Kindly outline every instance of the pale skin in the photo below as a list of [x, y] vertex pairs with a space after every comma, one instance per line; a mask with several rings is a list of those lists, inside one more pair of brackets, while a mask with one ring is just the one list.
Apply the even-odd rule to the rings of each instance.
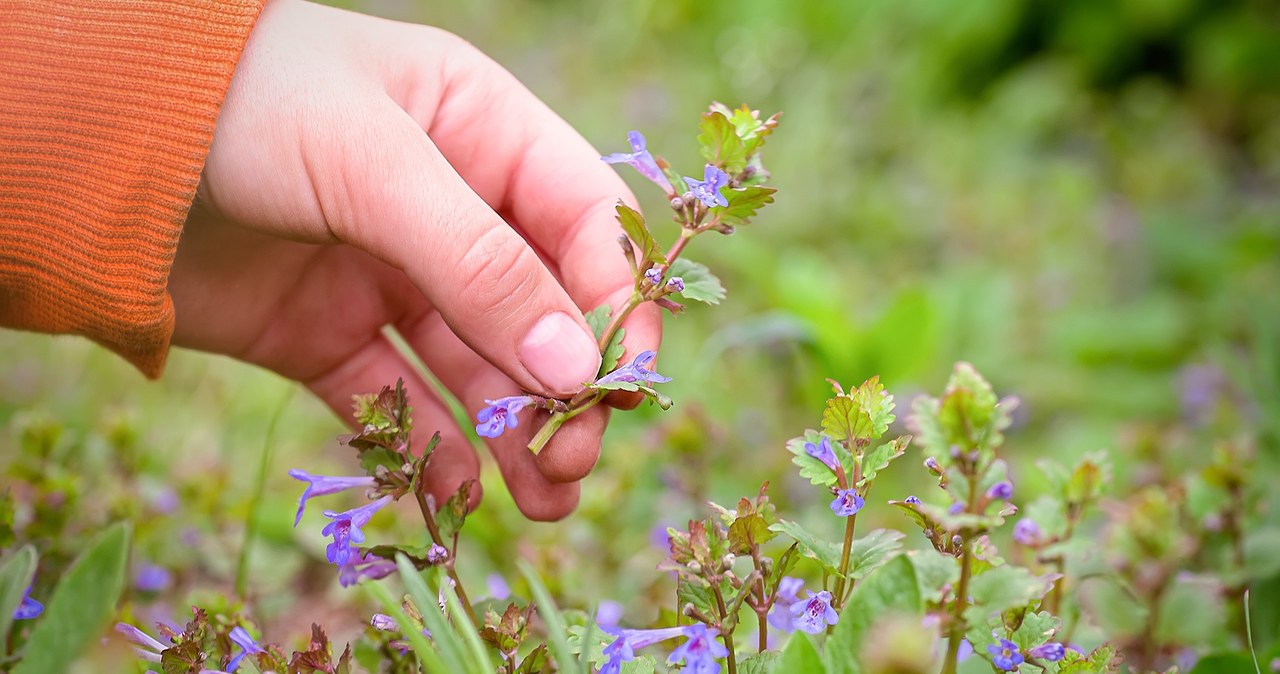
[[[594, 376], [601, 360], [581, 313], [607, 301], [619, 307], [631, 293], [631, 273], [618, 247], [614, 203], [635, 199], [594, 148], [499, 65], [456, 36], [435, 28], [387, 21], [296, 0], [270, 0], [254, 28], [219, 116], [195, 206], [183, 233], [170, 281], [177, 317], [175, 344], [226, 354], [273, 370], [303, 384], [345, 419], [350, 419], [351, 394], [375, 391], [403, 376], [410, 391], [420, 443], [436, 428], [444, 434], [427, 479], [428, 489], [441, 499], [479, 472], [477, 457], [437, 396], [381, 333], [391, 324], [472, 414], [490, 400], [523, 391], [563, 397]], [[487, 443], [520, 510], [534, 520], [565, 517], [578, 503], [580, 482], [597, 462], [608, 411], [599, 406], [571, 420], [537, 457], [524, 448], [539, 426], [531, 412], [522, 413], [520, 426]], [[661, 329], [658, 308], [647, 304], [627, 319], [627, 357], [658, 346]]]

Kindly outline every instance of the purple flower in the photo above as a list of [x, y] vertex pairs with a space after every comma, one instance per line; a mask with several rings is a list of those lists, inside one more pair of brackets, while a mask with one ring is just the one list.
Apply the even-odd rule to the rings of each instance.
[[33, 619], [39, 616], [44, 610], [44, 606], [39, 602], [30, 598], [32, 586], [28, 586], [21, 602], [12, 615], [14, 620], [22, 620]]
[[954, 501], [948, 508], [948, 513], [952, 515], [957, 515], [964, 512], [965, 506], [964, 504], [958, 501]]
[[659, 266], [653, 266], [646, 270], [643, 275], [644, 277], [650, 284], [655, 286], [661, 283], [664, 272], [663, 268]]
[[988, 644], [987, 650], [992, 660], [992, 664], [998, 669], [1006, 671], [1016, 671], [1019, 665], [1024, 662], [1024, 657], [1019, 651], [1019, 647], [1016, 643], [1002, 638], [998, 644]]
[[236, 645], [240, 647], [242, 651], [230, 660], [225, 671], [229, 673], [235, 672], [243, 658], [250, 654], [264, 653], [265, 651], [251, 636], [244, 628], [237, 626], [232, 628], [229, 634], [230, 640]]
[[1028, 650], [1027, 655], [1033, 658], [1037, 658], [1052, 662], [1060, 660], [1065, 656], [1065, 648], [1063, 644], [1054, 642], [1048, 642]]
[[1013, 539], [1020, 544], [1028, 546], [1034, 546], [1040, 543], [1042, 533], [1037, 523], [1029, 517], [1024, 517], [1015, 525], [1012, 534]]
[[822, 435], [818, 443], [804, 442], [804, 448], [807, 454], [821, 462], [834, 472], [838, 472], [840, 466], [838, 460], [833, 451], [830, 438], [826, 435]]
[[166, 568], [157, 565], [144, 563], [139, 565], [134, 575], [133, 582], [135, 588], [144, 592], [161, 592], [169, 588], [172, 583], [172, 575]]
[[1008, 481], [1000, 481], [990, 487], [986, 493], [986, 497], [990, 499], [1009, 500], [1013, 494], [1013, 485]]
[[378, 580], [398, 571], [395, 563], [389, 560], [375, 557], [371, 558], [367, 555], [359, 560], [351, 559], [339, 568], [339, 582], [342, 587], [350, 587], [365, 579]]
[[126, 638], [134, 647], [134, 651], [139, 657], [148, 662], [157, 663], [161, 662], [161, 655], [168, 647], [134, 626], [124, 623], [116, 623], [115, 630]]
[[780, 581], [775, 595], [774, 604], [768, 615], [768, 624], [781, 633], [788, 633], [792, 631], [792, 623], [790, 613], [790, 608], [792, 604], [799, 600], [798, 595], [803, 585], [803, 580], [795, 577], [783, 577]]
[[903, 500], [903, 503], [917, 505], [921, 504], [921, 500], [916, 496], [910, 495]]
[[339, 513], [324, 511], [323, 515], [332, 521], [323, 528], [321, 533], [325, 536], [333, 536], [333, 541], [325, 548], [328, 561], [340, 567], [347, 565], [351, 558], [354, 550], [353, 543], [362, 543], [365, 539], [362, 529], [376, 512], [392, 501], [392, 495], [387, 495], [363, 506]]
[[480, 423], [476, 425], [476, 431], [481, 437], [498, 438], [505, 430], [516, 428], [518, 424], [517, 414], [525, 407], [533, 403], [533, 398], [529, 396], [510, 396], [494, 400], [484, 400], [488, 405], [477, 413], [477, 419]]
[[792, 624], [795, 629], [814, 634], [821, 634], [828, 625], [835, 625], [838, 620], [838, 615], [830, 604], [832, 597], [831, 593], [824, 590], [815, 594], [810, 590], [808, 599], [793, 603], [789, 609], [792, 615]]
[[373, 628], [380, 631], [393, 632], [397, 632], [401, 629], [395, 619], [388, 615], [380, 613], [374, 613], [371, 618], [370, 623]]
[[441, 545], [433, 543], [428, 549], [425, 557], [427, 562], [434, 565], [441, 564], [447, 560], [449, 553], [448, 549]]
[[616, 637], [613, 641], [604, 648], [603, 653], [609, 660], [599, 669], [599, 674], [619, 674], [622, 663], [634, 659], [636, 650], [682, 635], [684, 628], [678, 627], [648, 630], [638, 630], [622, 629], [602, 625], [601, 629], [605, 632]]
[[680, 661], [684, 660], [684, 668], [680, 671], [692, 674], [719, 674], [721, 666], [715, 661], [728, 655], [728, 649], [716, 640], [719, 631], [710, 629], [703, 623], [696, 623], [682, 628], [682, 632], [688, 639], [674, 650], [667, 660], [667, 664], [675, 664]]
[[962, 662], [973, 656], [974, 650], [972, 644], [968, 639], [962, 639], [957, 650], [957, 662]]
[[596, 625], [601, 628], [616, 627], [619, 623], [622, 617], [624, 610], [622, 605], [615, 601], [606, 599], [601, 601], [596, 610], [595, 619]]
[[683, 177], [688, 185], [693, 196], [709, 208], [717, 206], [727, 206], [728, 202], [720, 190], [728, 184], [728, 175], [723, 171], [709, 163], [705, 168], [704, 175], [704, 180], [700, 181], [690, 177]]
[[625, 163], [636, 169], [639, 173], [659, 186], [669, 195], [675, 192], [671, 185], [654, 158], [646, 149], [646, 138], [637, 130], [633, 130], [628, 133], [628, 140], [634, 152], [628, 153], [615, 153], [600, 157], [604, 162], [612, 164]]
[[642, 382], [665, 383], [672, 380], [646, 368], [656, 357], [656, 351], [643, 351], [628, 365], [621, 367], [597, 380], [596, 384], [602, 384], [620, 382], [629, 382], [633, 383]]
[[295, 528], [300, 522], [306, 503], [309, 498], [337, 493], [353, 488], [372, 487], [376, 485], [374, 478], [367, 476], [332, 476], [314, 475], [302, 470], [294, 469], [289, 471], [289, 475], [294, 479], [309, 483], [300, 498], [295, 518]]
[[864, 506], [864, 499], [856, 494], [853, 489], [845, 489], [843, 490], [838, 490], [836, 497], [830, 504], [830, 508], [837, 516], [844, 517], [848, 517], [857, 513]]
[[668, 290], [671, 292], [679, 293], [684, 291], [685, 287], [685, 283], [681, 277], [673, 277], [668, 280], [667, 285]]
[[511, 595], [511, 589], [501, 574], [494, 574], [489, 574], [486, 578], [486, 586], [488, 595], [494, 599], [500, 601], [506, 601]]

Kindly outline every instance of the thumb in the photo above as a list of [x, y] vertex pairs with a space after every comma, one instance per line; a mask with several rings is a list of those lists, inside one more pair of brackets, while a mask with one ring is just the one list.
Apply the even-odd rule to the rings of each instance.
[[369, 120], [368, 133], [342, 133], [339, 138], [361, 139], [359, 145], [338, 153], [344, 164], [327, 174], [337, 179], [345, 208], [325, 210], [340, 214], [329, 227], [340, 240], [362, 249], [403, 271], [439, 312], [445, 322], [462, 341], [525, 389], [549, 395], [570, 395], [596, 376], [601, 360], [596, 342], [578, 307], [529, 244], [479, 197], [457, 173], [419, 126], [408, 115], [388, 102], [388, 111]]

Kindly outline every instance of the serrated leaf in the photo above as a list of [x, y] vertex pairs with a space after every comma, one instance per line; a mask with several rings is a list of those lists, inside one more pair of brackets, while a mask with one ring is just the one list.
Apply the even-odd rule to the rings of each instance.
[[1039, 612], [1027, 612], [1017, 630], [1011, 635], [1010, 639], [1019, 645], [1020, 649], [1024, 652], [1045, 643], [1050, 640], [1061, 626], [1062, 621], [1044, 610]]
[[715, 164], [731, 176], [740, 172], [746, 167], [747, 155], [747, 147], [738, 134], [732, 121], [719, 111], [710, 111], [702, 115], [697, 139], [702, 156], [708, 163]]
[[1026, 607], [1032, 600], [1040, 598], [1043, 594], [1045, 587], [1045, 582], [1022, 567], [1008, 566], [999, 566], [977, 575], [971, 579], [969, 591], [973, 605], [966, 610], [966, 619], [970, 625], [983, 625], [990, 614], [1003, 612], [1007, 610]]
[[888, 467], [892, 461], [904, 455], [905, 451], [911, 440], [911, 436], [900, 436], [892, 441], [878, 446], [864, 454], [862, 466], [862, 477], [856, 486], [860, 489], [865, 485], [875, 479], [879, 472]]
[[876, 619], [887, 614], [902, 614], [920, 617], [924, 612], [914, 567], [906, 556], [897, 556], [861, 581], [855, 588], [844, 611], [826, 644], [823, 655], [828, 674], [860, 674], [864, 671], [861, 665], [862, 641]]
[[1221, 582], [1205, 577], [1195, 577], [1170, 584], [1158, 604], [1154, 637], [1160, 643], [1175, 643], [1193, 647], [1209, 645], [1223, 634], [1222, 628], [1228, 623]]
[[714, 212], [720, 223], [735, 227], [748, 224], [761, 208], [774, 202], [774, 194], [778, 190], [774, 188], [757, 185], [742, 188], [726, 189], [722, 191], [729, 204]]
[[905, 534], [895, 530], [877, 529], [854, 539], [851, 547], [850, 570], [849, 577], [859, 579], [864, 577], [891, 559], [902, 547], [901, 541], [905, 538]]
[[476, 480], [467, 480], [459, 485], [458, 489], [435, 514], [438, 529], [442, 540], [447, 544], [457, 532], [461, 530], [466, 520], [469, 495], [473, 487], [477, 484]]
[[93, 539], [60, 580], [42, 615], [35, 624], [25, 648], [25, 657], [13, 670], [13, 674], [44, 674], [66, 671], [84, 649], [101, 635], [110, 619], [124, 587], [126, 562], [129, 548], [130, 530], [127, 523], [121, 522], [113, 525]]
[[739, 661], [737, 670], [739, 674], [771, 674], [777, 670], [778, 661], [782, 654], [776, 651], [765, 651], [758, 653], [752, 654]]
[[635, 659], [622, 663], [621, 674], [654, 674], [657, 667], [657, 662], [652, 656], [642, 655]]
[[795, 631], [791, 636], [777, 661], [776, 672], [792, 672], [810, 674], [822, 674], [829, 671], [824, 665], [811, 636], [805, 632]]
[[600, 372], [602, 375], [614, 370], [625, 352], [625, 348], [622, 342], [625, 336], [626, 328], [619, 328], [602, 354], [602, 362]]
[[613, 313], [612, 305], [606, 304], [602, 304], [583, 315], [597, 341], [604, 335], [604, 332], [607, 328]]
[[381, 447], [376, 447], [362, 452], [359, 458], [361, 467], [368, 475], [373, 476], [376, 470], [377, 466], [382, 466], [391, 471], [399, 471], [403, 464], [396, 455], [388, 449]]
[[836, 543], [822, 539], [808, 531], [796, 522], [785, 520], [781, 520], [770, 526], [771, 530], [791, 537], [798, 545], [800, 550], [803, 555], [818, 562], [828, 573], [839, 576], [839, 566], [841, 554], [841, 547]]
[[950, 586], [958, 580], [960, 573], [958, 560], [954, 557], [940, 553], [933, 549], [911, 550], [905, 556], [912, 562], [919, 583], [921, 597], [928, 602], [940, 602]]
[[842, 441], [854, 437], [854, 428], [863, 425], [870, 427], [870, 417], [865, 418], [865, 413], [856, 407], [852, 399], [846, 396], [836, 396], [829, 399], [823, 412], [822, 423], [823, 431], [835, 441]]
[[[639, 249], [638, 260], [658, 264], [665, 263], [665, 255], [660, 246], [651, 234], [643, 217], [640, 213], [620, 201], [616, 207], [618, 221], [626, 234]], [[646, 266], [641, 264], [642, 269]]]
[[735, 519], [729, 527], [728, 536], [730, 551], [736, 554], [745, 554], [749, 552], [753, 545], [761, 545], [773, 539], [777, 535], [769, 527], [769, 523], [764, 517], [757, 513]]
[[27, 589], [31, 584], [37, 567], [38, 556], [33, 546], [25, 545], [6, 555], [0, 563], [0, 653], [6, 644], [6, 638], [13, 620], [13, 615], [22, 602]]
[[893, 412], [895, 405], [893, 396], [886, 393], [878, 376], [873, 376], [849, 394], [855, 403], [866, 415], [870, 422], [870, 428], [855, 428], [853, 436], [859, 438], [877, 439], [885, 433], [896, 418]]
[[680, 293], [684, 298], [714, 305], [718, 304], [724, 299], [726, 292], [719, 279], [710, 272], [708, 268], [701, 264], [679, 257], [671, 266], [668, 272], [668, 277], [680, 277], [684, 283], [684, 290]]

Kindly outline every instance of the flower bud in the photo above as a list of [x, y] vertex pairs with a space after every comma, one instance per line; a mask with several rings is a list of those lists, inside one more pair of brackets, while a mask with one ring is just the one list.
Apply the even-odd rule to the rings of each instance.
[[696, 560], [690, 560], [685, 566], [693, 573], [697, 575], [702, 575], [703, 571], [702, 565]]
[[682, 614], [688, 617], [694, 617], [697, 612], [695, 605], [691, 602], [690, 602], [683, 605], [682, 610]]
[[681, 198], [677, 197], [673, 197], [670, 201], [670, 205], [673, 210], [679, 211], [684, 208], [685, 202]]
[[770, 575], [772, 571], [773, 559], [768, 557], [763, 557], [765, 558], [760, 559], [760, 569], [762, 573], [766, 576]]
[[449, 555], [447, 548], [438, 544], [433, 543], [426, 553], [426, 560], [432, 564], [440, 564], [447, 560]]
[[736, 556], [732, 553], [726, 553], [722, 559], [721, 564], [722, 570], [730, 570], [733, 566], [736, 560]]
[[407, 476], [412, 476], [414, 471], [412, 463], [406, 463], [401, 466], [401, 471]]
[[385, 614], [379, 613], [375, 613], [372, 617], [370, 623], [375, 629], [380, 631], [395, 632], [399, 631], [399, 626], [395, 619]]
[[952, 546], [958, 548], [963, 544], [963, 538], [958, 534], [952, 536], [951, 542]]
[[388, 469], [383, 465], [380, 464], [375, 467], [374, 471], [374, 475], [375, 479], [382, 480], [386, 480], [389, 474]]
[[685, 283], [681, 277], [673, 277], [668, 280], [666, 285], [669, 292], [683, 292], [685, 288]]
[[940, 477], [944, 472], [941, 466], [935, 457], [927, 457], [924, 462], [924, 466], [934, 475]]

